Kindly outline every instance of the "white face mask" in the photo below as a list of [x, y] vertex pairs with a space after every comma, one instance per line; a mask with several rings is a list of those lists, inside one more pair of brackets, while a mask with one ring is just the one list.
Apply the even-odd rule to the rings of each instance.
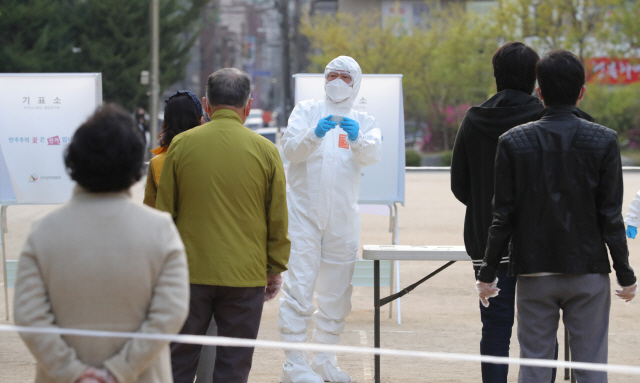
[[330, 100], [334, 102], [341, 102], [345, 100], [350, 96], [352, 91], [352, 87], [340, 79], [336, 79], [332, 81], [325, 84], [325, 91]]

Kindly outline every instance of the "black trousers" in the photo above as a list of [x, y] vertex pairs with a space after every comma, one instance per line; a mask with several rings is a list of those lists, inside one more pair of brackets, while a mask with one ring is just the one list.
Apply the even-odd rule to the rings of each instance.
[[[264, 294], [264, 287], [231, 287], [190, 284], [190, 308], [188, 317], [180, 333], [192, 335], [205, 335], [213, 317], [218, 328], [218, 336], [253, 339], [257, 338], [263, 306]], [[251, 369], [254, 348], [242, 347], [225, 347], [219, 346], [216, 350], [215, 366], [213, 373], [213, 383], [246, 383]], [[202, 345], [171, 343], [171, 358], [174, 383], [193, 383], [202, 349]]]

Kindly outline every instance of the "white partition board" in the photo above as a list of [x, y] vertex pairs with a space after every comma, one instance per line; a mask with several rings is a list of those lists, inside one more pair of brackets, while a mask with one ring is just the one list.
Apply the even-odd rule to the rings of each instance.
[[12, 204], [51, 204], [64, 203], [70, 198], [74, 184], [67, 174], [63, 161], [63, 154], [75, 131], [94, 111], [96, 107], [102, 103], [101, 73], [61, 73], [9, 74], [0, 74], [0, 153], [2, 157], [0, 161], [0, 201], [3, 205]]

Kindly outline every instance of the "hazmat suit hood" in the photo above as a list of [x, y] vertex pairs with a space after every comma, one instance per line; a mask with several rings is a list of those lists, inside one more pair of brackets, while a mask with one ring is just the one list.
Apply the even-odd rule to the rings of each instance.
[[358, 94], [362, 77], [362, 71], [358, 63], [352, 58], [348, 56], [339, 56], [327, 65], [324, 72], [325, 78], [325, 93], [328, 85], [327, 77], [330, 72], [348, 71], [352, 78], [352, 85], [351, 94], [344, 100], [339, 102], [335, 102], [325, 95], [326, 103], [333, 108], [350, 110], [354, 103]]

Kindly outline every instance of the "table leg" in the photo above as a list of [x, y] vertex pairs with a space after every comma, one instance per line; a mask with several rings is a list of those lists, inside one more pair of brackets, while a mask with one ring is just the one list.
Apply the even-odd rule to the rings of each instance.
[[[375, 310], [374, 321], [374, 348], [380, 348], [380, 271], [379, 260], [374, 260], [374, 306]], [[380, 355], [376, 354], [374, 357], [374, 366], [375, 372], [374, 376], [375, 383], [380, 383]]]

